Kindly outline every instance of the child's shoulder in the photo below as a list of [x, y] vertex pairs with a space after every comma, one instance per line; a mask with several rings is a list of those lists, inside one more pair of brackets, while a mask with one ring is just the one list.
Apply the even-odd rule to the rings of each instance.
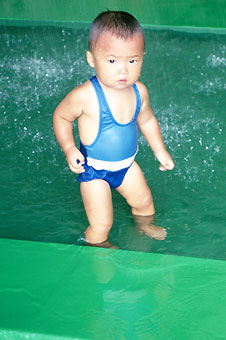
[[76, 87], [68, 93], [66, 97], [65, 97], [59, 105], [62, 110], [69, 112], [73, 115], [73, 118], [77, 118], [83, 114], [84, 112], [88, 112], [91, 104], [92, 102], [92, 87], [89, 80], [84, 83]]
[[145, 84], [141, 83], [143, 82], [138, 81], [135, 83], [138, 88], [139, 91], [142, 92], [142, 93], [147, 91], [147, 86], [146, 88]]
[[139, 91], [141, 98], [142, 101], [147, 98], [148, 98], [148, 90], [147, 88], [142, 82], [138, 81], [137, 80], [136, 85]]
[[67, 95], [70, 100], [75, 101], [87, 101], [87, 97], [88, 99], [92, 92], [92, 87], [90, 82], [88, 79], [86, 82], [76, 87], [71, 91], [70, 91], [68, 95]]

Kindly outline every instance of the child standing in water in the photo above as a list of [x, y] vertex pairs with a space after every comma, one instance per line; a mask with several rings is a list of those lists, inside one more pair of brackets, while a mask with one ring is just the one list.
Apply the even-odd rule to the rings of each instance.
[[[53, 120], [56, 137], [66, 157], [70, 170], [78, 175], [77, 180], [81, 182], [80, 189], [89, 224], [85, 232], [85, 238], [88, 244], [98, 245], [106, 241], [113, 222], [113, 211], [111, 189], [116, 189], [128, 202], [139, 226], [148, 236], [161, 240], [166, 237], [166, 229], [150, 225], [155, 212], [152, 195], [140, 167], [134, 160], [138, 149], [138, 126], [160, 163], [160, 170], [172, 170], [174, 166], [173, 160], [167, 151], [162, 139], [159, 125], [149, 105], [149, 96], [145, 85], [138, 81], [141, 71], [144, 52], [144, 37], [142, 29], [136, 19], [128, 13], [119, 11], [108, 11], [100, 14], [91, 24], [89, 36], [89, 49], [87, 53], [87, 63], [96, 70], [96, 76], [71, 91], [55, 110]], [[75, 145], [72, 124], [77, 118], [80, 140], [80, 151]]]

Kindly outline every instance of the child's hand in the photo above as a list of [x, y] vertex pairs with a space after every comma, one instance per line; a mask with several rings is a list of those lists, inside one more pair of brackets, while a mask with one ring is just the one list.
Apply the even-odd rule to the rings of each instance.
[[82, 166], [84, 163], [84, 157], [82, 153], [74, 146], [67, 149], [65, 153], [68, 164], [71, 171], [77, 174], [81, 173], [85, 171], [83, 166]]
[[155, 154], [158, 160], [161, 164], [159, 168], [159, 170], [164, 171], [168, 170], [172, 170], [174, 167], [175, 166], [173, 161], [170, 155], [166, 150], [162, 150], [162, 151]]

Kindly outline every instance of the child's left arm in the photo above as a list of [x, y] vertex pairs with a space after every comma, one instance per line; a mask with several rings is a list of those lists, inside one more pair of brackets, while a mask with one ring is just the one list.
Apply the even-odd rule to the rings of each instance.
[[149, 104], [149, 97], [148, 92], [146, 88], [143, 84], [139, 83], [138, 86], [141, 95], [142, 103], [141, 109], [137, 121], [138, 125], [141, 131], [160, 163], [161, 164], [159, 168], [161, 171], [170, 170], [174, 169], [174, 163], [164, 144], [161, 134], [161, 132], [159, 124], [153, 113]]

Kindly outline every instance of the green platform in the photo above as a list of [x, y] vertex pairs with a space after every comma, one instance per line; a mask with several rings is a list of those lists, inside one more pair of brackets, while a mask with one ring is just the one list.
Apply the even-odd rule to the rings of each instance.
[[116, 340], [177, 340], [213, 340], [226, 339], [226, 326], [225, 322], [226, 308], [226, 263], [222, 261], [216, 261], [163, 255], [139, 253], [130, 251], [97, 249], [75, 246], [7, 240], [0, 240], [0, 247], [0, 340], [22, 340], [26, 339], [51, 340], [69, 339]]

